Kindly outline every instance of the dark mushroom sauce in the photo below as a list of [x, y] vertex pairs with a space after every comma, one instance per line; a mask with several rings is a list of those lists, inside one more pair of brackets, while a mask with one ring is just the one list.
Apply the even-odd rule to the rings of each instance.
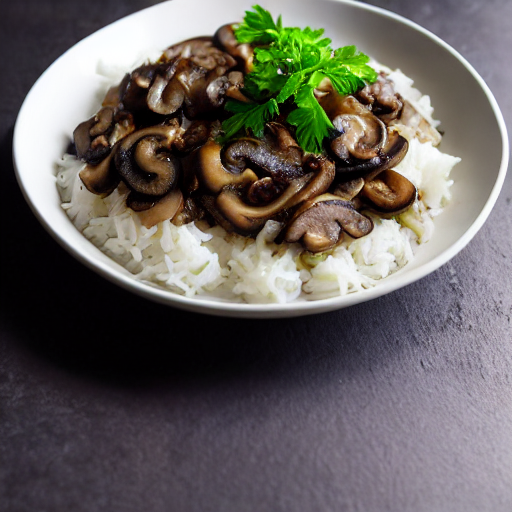
[[355, 239], [366, 235], [373, 229], [373, 222], [365, 212], [371, 211], [388, 218], [404, 211], [416, 200], [417, 190], [409, 180], [392, 170], [404, 157], [408, 148], [407, 140], [391, 128], [389, 123], [401, 117], [404, 102], [385, 75], [351, 95], [340, 96], [326, 80], [314, 93], [335, 129], [325, 140], [323, 153], [307, 153], [297, 143], [294, 126], [287, 124], [285, 112], [267, 123], [262, 137], [244, 135], [221, 143], [222, 123], [230, 114], [223, 108], [229, 97], [248, 104], [254, 100], [243, 90], [244, 78], [252, 69], [253, 46], [236, 42], [231, 25], [224, 25], [211, 37], [201, 37], [179, 43], [165, 50], [158, 61], [138, 67], [107, 93], [97, 114], [80, 124], [73, 133], [75, 156], [86, 164], [79, 176], [90, 192], [107, 196], [122, 182], [129, 188], [127, 206], [140, 214], [146, 228], [168, 219], [176, 225], [203, 220], [240, 235], [255, 237], [269, 219], [280, 221], [283, 227], [277, 242], [300, 242], [306, 250], [316, 253], [329, 250], [340, 243], [345, 232]]

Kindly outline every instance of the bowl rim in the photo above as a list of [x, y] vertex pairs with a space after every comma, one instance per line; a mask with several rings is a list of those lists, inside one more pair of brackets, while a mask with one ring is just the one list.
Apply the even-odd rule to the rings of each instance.
[[18, 164], [17, 157], [22, 147], [20, 133], [26, 107], [31, 95], [38, 85], [57, 63], [73, 50], [98, 34], [123, 21], [138, 16], [143, 12], [168, 8], [168, 4], [177, 4], [176, 0], [170, 0], [145, 8], [123, 17], [97, 30], [71, 46], [48, 67], [33, 84], [20, 109], [14, 127], [12, 149], [14, 171], [18, 184], [27, 203], [36, 217], [49, 234], [66, 250], [84, 265], [116, 285], [138, 295], [162, 304], [200, 313], [222, 316], [261, 318], [300, 316], [330, 311], [347, 307], [371, 300], [390, 293], [419, 280], [441, 267], [458, 253], [470, 242], [486, 221], [500, 194], [508, 168], [509, 158], [509, 143], [506, 125], [501, 110], [490, 88], [476, 70], [457, 50], [433, 33], [410, 19], [383, 8], [350, 0], [321, 0], [327, 2], [345, 4], [360, 10], [372, 12], [395, 21], [419, 32], [451, 54], [473, 77], [486, 96], [500, 132], [502, 150], [500, 167], [494, 184], [484, 206], [466, 232], [446, 249], [438, 254], [434, 258], [409, 272], [396, 272], [391, 280], [374, 287], [345, 295], [311, 301], [295, 301], [288, 303], [242, 303], [227, 301], [210, 300], [202, 296], [186, 297], [143, 281], [139, 281], [133, 276], [125, 274], [83, 254], [52, 226], [36, 206], [25, 185], [23, 171]]

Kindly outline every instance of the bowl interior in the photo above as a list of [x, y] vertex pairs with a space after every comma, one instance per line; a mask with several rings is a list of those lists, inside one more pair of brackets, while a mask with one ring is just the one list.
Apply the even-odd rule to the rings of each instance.
[[380, 296], [421, 278], [447, 261], [465, 246], [485, 221], [499, 193], [508, 163], [508, 141], [502, 116], [492, 95], [483, 81], [468, 63], [446, 44], [417, 25], [385, 11], [357, 3], [331, 0], [263, 0], [259, 3], [275, 15], [282, 14], [284, 25], [323, 27], [335, 47], [351, 43], [389, 67], [398, 68], [415, 80], [415, 86], [431, 97], [435, 117], [443, 121], [440, 128], [445, 133], [441, 147], [443, 151], [462, 158], [462, 162], [453, 169], [453, 200], [437, 220], [434, 238], [421, 248], [413, 262], [399, 272], [385, 279], [373, 289], [333, 299], [289, 305], [257, 305], [235, 304], [202, 299], [188, 299], [137, 281], [124, 269], [105, 256], [76, 230], [61, 208], [54, 177], [55, 163], [65, 151], [74, 127], [98, 109], [98, 90], [104, 90], [105, 82], [97, 72], [98, 61], [102, 59], [127, 71], [139, 55], [164, 48], [186, 38], [213, 33], [219, 25], [240, 20], [254, 2], [243, 0], [174, 0], [150, 8], [115, 22], [78, 43], [54, 63], [37, 81], [24, 102], [15, 127], [13, 151], [18, 181], [29, 204], [38, 218], [55, 239], [87, 266], [123, 287], [157, 301], [188, 309], [214, 314], [261, 317], [288, 316], [326, 311], [350, 305]]

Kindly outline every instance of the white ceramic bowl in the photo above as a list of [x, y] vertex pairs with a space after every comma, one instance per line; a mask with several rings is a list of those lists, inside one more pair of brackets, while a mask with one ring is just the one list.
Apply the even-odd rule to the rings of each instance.
[[180, 308], [217, 315], [255, 317], [286, 317], [330, 311], [379, 297], [420, 279], [438, 268], [459, 252], [480, 229], [493, 207], [503, 183], [508, 163], [508, 139], [504, 122], [496, 102], [483, 80], [465, 59], [439, 38], [414, 23], [387, 11], [359, 3], [333, 0], [260, 0], [260, 4], [275, 15], [282, 14], [284, 25], [323, 27], [335, 47], [351, 44], [388, 66], [400, 69], [415, 80], [415, 86], [431, 97], [436, 117], [442, 121], [441, 129], [446, 133], [442, 143], [443, 151], [463, 158], [453, 171], [453, 199], [442, 215], [442, 222], [437, 222], [433, 239], [420, 249], [414, 261], [400, 271], [379, 283], [375, 288], [341, 297], [318, 301], [287, 304], [243, 304], [211, 301], [199, 298], [189, 299], [138, 281], [128, 272], [106, 256], [77, 231], [61, 208], [54, 177], [55, 162], [65, 151], [74, 127], [97, 110], [99, 79], [96, 71], [98, 59], [105, 58], [128, 64], [146, 50], [163, 49], [171, 44], [194, 36], [212, 34], [220, 25], [240, 20], [255, 2], [250, 0], [174, 0], [154, 6], [115, 22], [81, 41], [62, 56], [39, 78], [24, 102], [15, 126], [13, 152], [18, 181], [27, 201], [42, 224], [59, 243], [81, 262], [108, 279], [130, 291], [159, 302]]

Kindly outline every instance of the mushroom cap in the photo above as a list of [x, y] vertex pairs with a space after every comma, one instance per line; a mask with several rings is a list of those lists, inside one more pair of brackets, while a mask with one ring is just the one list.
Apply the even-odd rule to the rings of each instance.
[[328, 151], [335, 161], [339, 179], [348, 180], [370, 174], [374, 175], [383, 170], [396, 165], [402, 160], [408, 149], [408, 141], [394, 130], [390, 130], [383, 122], [353, 96], [342, 96], [332, 90], [320, 98], [319, 101], [338, 132], [328, 143]]
[[199, 181], [206, 189], [215, 194], [219, 193], [225, 186], [243, 186], [256, 181], [258, 177], [252, 170], [244, 168], [240, 173], [238, 170], [232, 171], [228, 170], [222, 163], [221, 158], [221, 146], [212, 140], [209, 141], [193, 153], [192, 166]]
[[314, 173], [310, 180], [294, 198], [290, 206], [294, 206], [320, 195], [324, 193], [328, 190], [334, 179], [336, 174], [334, 163], [325, 156], [310, 154], [305, 159], [303, 168], [311, 170]]
[[333, 124], [340, 134], [330, 142], [331, 149], [335, 155], [342, 159], [356, 158], [365, 160], [376, 157], [380, 149], [387, 144], [387, 129], [385, 125], [379, 118], [375, 116], [352, 95], [342, 96], [333, 92], [321, 99], [322, 105]]
[[365, 180], [361, 177], [347, 181], [343, 181], [337, 184], [335, 188], [333, 193], [343, 199], [349, 201], [355, 198], [360, 192], [364, 186]]
[[147, 96], [152, 82], [157, 73], [161, 73], [163, 66], [159, 63], [153, 63], [140, 66], [124, 77], [119, 87], [119, 93], [120, 103], [123, 108], [137, 115], [141, 113], [147, 113]]
[[214, 44], [213, 37], [203, 36], [189, 39], [171, 46], [164, 51], [161, 57], [160, 62], [167, 63], [176, 61], [179, 59], [190, 59], [193, 65], [210, 71], [218, 67], [224, 68], [219, 74], [224, 74], [226, 70], [236, 65], [235, 59]]
[[223, 218], [229, 222], [229, 230], [245, 235], [253, 234], [262, 228], [266, 221], [288, 208], [293, 204], [293, 199], [305, 184], [309, 177], [304, 175], [303, 177], [292, 181], [279, 197], [270, 203], [262, 206], [247, 205], [243, 200], [240, 194], [226, 186], [217, 197], [214, 207]]
[[180, 189], [174, 189], [169, 192], [155, 201], [150, 208], [146, 208], [137, 212], [137, 214], [143, 226], [144, 226], [148, 229], [162, 221], [171, 220], [179, 214], [183, 208], [184, 204], [183, 195]]
[[304, 175], [302, 164], [302, 156], [300, 152], [297, 152], [294, 146], [289, 152], [285, 149], [272, 147], [266, 140], [247, 137], [243, 137], [235, 140], [224, 147], [222, 151], [222, 160], [225, 167], [234, 172], [239, 172], [247, 167], [264, 176], [271, 176], [277, 183], [286, 184], [295, 179]]
[[113, 126], [114, 110], [112, 107], [102, 107], [94, 116], [78, 125], [73, 132], [73, 138], [77, 156], [81, 160], [93, 165], [97, 165], [102, 160], [110, 153], [111, 149], [108, 138]]
[[301, 242], [305, 249], [314, 253], [326, 251], [338, 245], [342, 240], [344, 231], [354, 238], [358, 238], [369, 234], [373, 228], [373, 221], [369, 218], [356, 211], [351, 203], [331, 194], [323, 194], [313, 200], [305, 202], [297, 211], [285, 229], [284, 240], [288, 242]]
[[113, 163], [113, 153], [111, 153], [106, 158], [96, 165], [88, 164], [79, 172], [79, 177], [84, 184], [88, 191], [97, 195], [107, 196], [115, 190], [120, 182], [120, 178]]
[[408, 150], [408, 140], [392, 129], [389, 133], [386, 145], [380, 149], [375, 157], [368, 159], [350, 159], [343, 161], [339, 159], [335, 159], [337, 176], [342, 180], [349, 180], [358, 177], [363, 177], [366, 179], [370, 179], [384, 170], [394, 167], [400, 163], [405, 156]]
[[156, 75], [150, 88], [147, 94], [147, 105], [153, 112], [164, 115], [170, 115], [177, 111], [183, 103], [185, 96], [185, 92], [178, 80], [158, 74]]
[[394, 84], [384, 73], [380, 73], [374, 83], [366, 85], [365, 87], [356, 93], [357, 99], [363, 104], [369, 107], [374, 115], [378, 117], [383, 121], [387, 123], [400, 117], [404, 105], [404, 101], [400, 94], [395, 91]]
[[162, 125], [145, 128], [132, 133], [121, 140], [115, 151], [115, 165], [121, 177], [131, 189], [142, 194], [160, 196], [165, 194], [177, 184], [179, 170], [179, 160], [169, 151], [178, 131], [177, 121], [169, 125]]
[[251, 72], [254, 55], [254, 51], [251, 45], [246, 43], [239, 43], [235, 37], [233, 28], [234, 24], [225, 24], [217, 29], [213, 38], [214, 43], [220, 48], [227, 52], [236, 59], [240, 68], [246, 73]]
[[373, 180], [366, 181], [361, 191], [360, 195], [364, 202], [373, 210], [381, 214], [390, 214], [395, 215], [403, 212], [410, 208], [416, 199], [417, 195], [417, 190], [413, 183], [402, 175], [390, 169], [388, 169], [378, 174]]

